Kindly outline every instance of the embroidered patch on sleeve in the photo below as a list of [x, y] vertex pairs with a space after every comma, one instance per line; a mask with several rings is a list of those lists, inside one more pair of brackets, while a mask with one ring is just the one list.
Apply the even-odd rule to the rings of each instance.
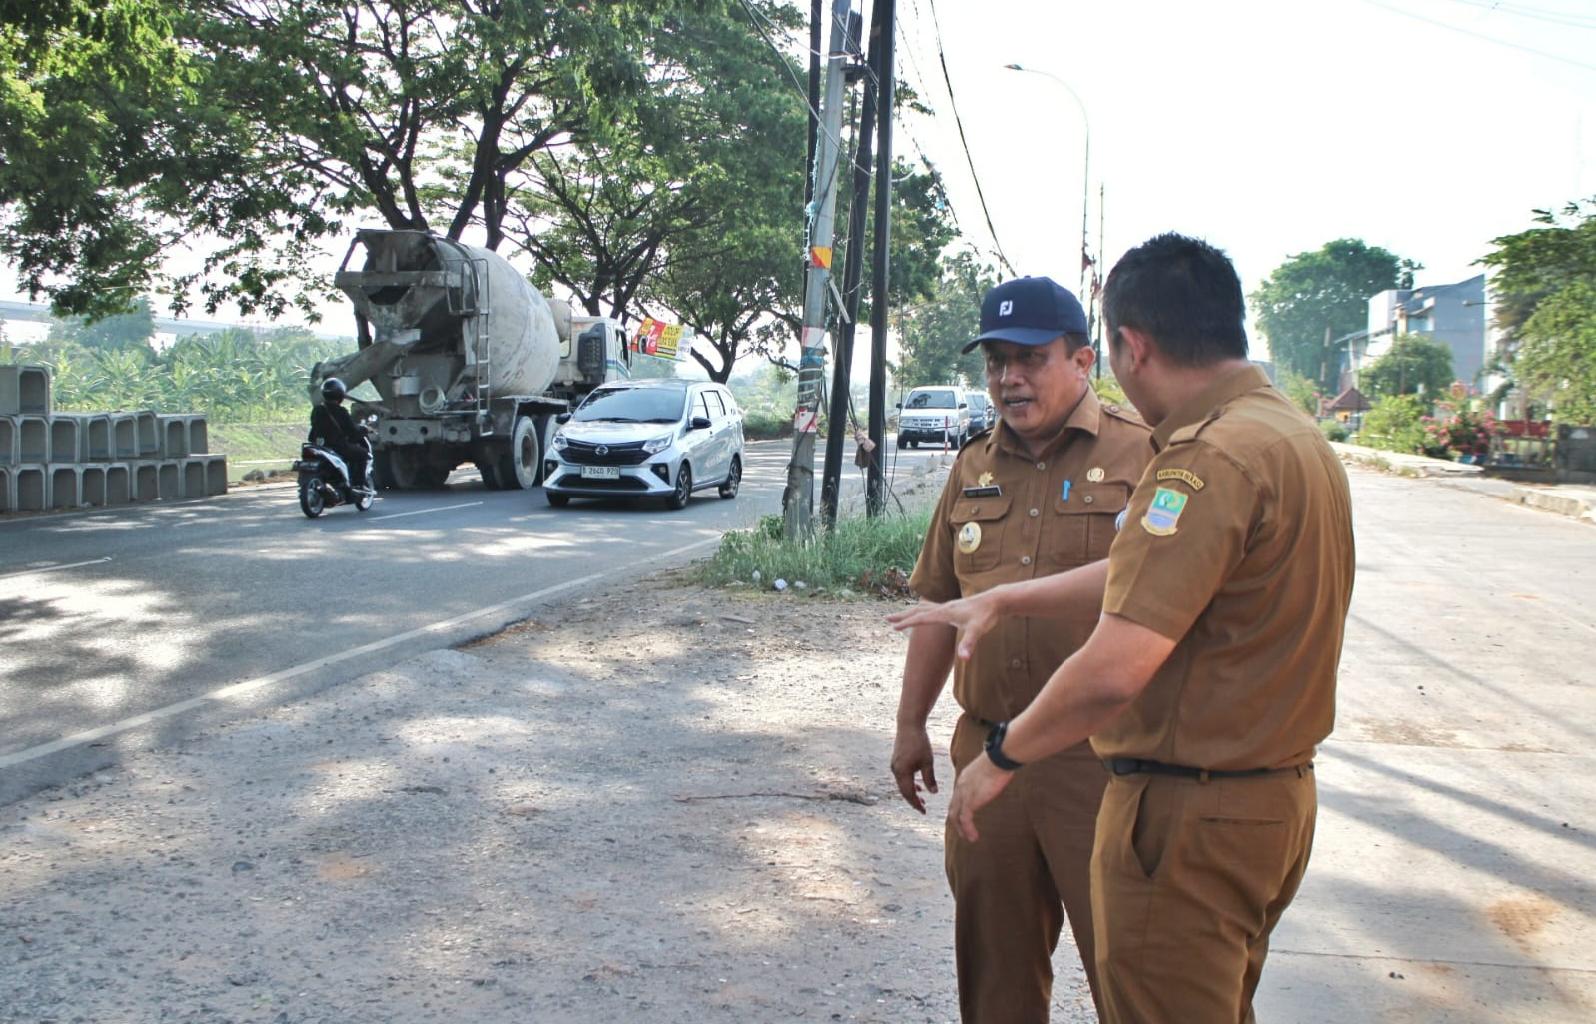
[[1188, 501], [1188, 496], [1178, 491], [1158, 486], [1151, 504], [1141, 520], [1141, 525], [1147, 532], [1156, 536], [1168, 536], [1176, 533], [1178, 521]]
[[1179, 480], [1191, 486], [1194, 491], [1200, 491], [1205, 486], [1203, 481], [1189, 470], [1182, 468], [1162, 468], [1156, 471], [1156, 480], [1160, 481], [1171, 480]]

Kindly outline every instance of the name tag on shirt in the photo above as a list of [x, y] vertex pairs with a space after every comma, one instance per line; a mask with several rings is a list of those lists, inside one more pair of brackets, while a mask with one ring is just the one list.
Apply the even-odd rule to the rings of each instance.
[[1002, 492], [1000, 487], [996, 485], [987, 486], [967, 487], [962, 490], [962, 496], [968, 498], [1000, 497]]

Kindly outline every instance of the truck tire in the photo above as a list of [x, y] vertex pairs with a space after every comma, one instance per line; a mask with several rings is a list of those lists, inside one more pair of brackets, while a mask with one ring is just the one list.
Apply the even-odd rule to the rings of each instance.
[[374, 452], [371, 473], [372, 487], [379, 491], [396, 489], [395, 483], [391, 466], [391, 453], [386, 450]]
[[499, 479], [497, 462], [490, 456], [473, 462], [480, 474], [485, 488], [489, 490], [502, 490]]
[[502, 452], [498, 464], [498, 482], [503, 489], [530, 489], [538, 485], [540, 473], [542, 453], [537, 424], [533, 417], [526, 416], [516, 416], [508, 445]]
[[423, 476], [426, 467], [421, 452], [410, 447], [393, 449], [388, 454], [387, 471], [391, 481], [391, 488], [399, 490], [413, 490], [425, 488]]

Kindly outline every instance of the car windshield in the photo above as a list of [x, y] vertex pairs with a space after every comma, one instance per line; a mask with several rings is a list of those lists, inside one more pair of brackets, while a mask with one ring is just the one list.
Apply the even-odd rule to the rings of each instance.
[[950, 409], [956, 407], [955, 395], [950, 391], [926, 391], [912, 393], [906, 405], [908, 409]]
[[574, 413], [573, 419], [578, 422], [608, 421], [613, 422], [644, 422], [675, 423], [681, 418], [685, 402], [685, 393], [679, 390], [656, 388], [607, 388], [594, 391]]
[[973, 394], [969, 396], [969, 404], [972, 409], [976, 409], [985, 410], [987, 403], [986, 396], [977, 394]]

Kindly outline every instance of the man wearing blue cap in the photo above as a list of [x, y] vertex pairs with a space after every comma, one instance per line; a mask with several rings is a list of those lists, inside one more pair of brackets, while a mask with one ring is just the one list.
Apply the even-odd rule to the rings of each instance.
[[[1075, 296], [1046, 277], [1011, 279], [989, 291], [982, 305], [980, 336], [964, 348], [983, 347], [988, 392], [1001, 417], [996, 429], [970, 440], [949, 475], [910, 583], [926, 602], [943, 602], [1066, 570], [1106, 557], [1126, 504], [1150, 456], [1149, 430], [1132, 412], [1100, 403], [1088, 384], [1094, 360], [1084, 313]], [[952, 828], [945, 833], [945, 866], [955, 901], [956, 954], [962, 1018], [983, 1024], [1046, 1022], [1053, 980], [1051, 958], [1067, 915], [1095, 1002], [1097, 998], [1089, 878], [1095, 821], [1107, 776], [1085, 742], [1036, 763], [983, 812], [981, 840], [971, 843]], [[909, 642], [891, 768], [905, 801], [924, 814], [921, 790], [937, 791], [927, 718], [952, 670], [955, 698], [963, 710], [949, 748], [957, 772], [981, 756], [996, 723], [1008, 721], [1026, 708], [1058, 667], [1090, 636], [1097, 616], [1082, 614], [1077, 621], [1047, 622], [1015, 618], [983, 636], [968, 658], [955, 660], [955, 630], [937, 623], [914, 629]]]

